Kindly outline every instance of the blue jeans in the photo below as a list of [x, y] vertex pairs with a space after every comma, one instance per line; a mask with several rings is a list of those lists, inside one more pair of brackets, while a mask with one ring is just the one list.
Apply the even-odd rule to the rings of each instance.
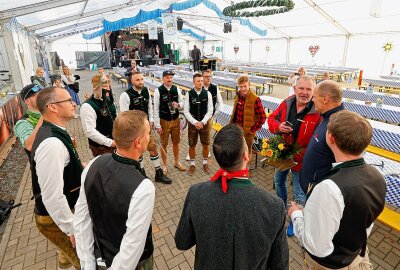
[[[283, 171], [276, 170], [276, 172], [274, 176], [274, 180], [275, 188], [278, 198], [279, 196], [284, 202], [286, 207], [287, 203], [287, 177], [289, 173], [290, 169]], [[292, 185], [294, 200], [301, 202], [302, 205], [304, 205], [306, 200], [306, 195], [301, 188], [299, 181], [299, 172], [292, 171]]]

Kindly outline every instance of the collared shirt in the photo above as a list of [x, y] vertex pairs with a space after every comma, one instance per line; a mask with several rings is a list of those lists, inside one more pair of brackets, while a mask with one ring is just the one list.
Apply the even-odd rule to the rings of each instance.
[[[266, 116], [264, 108], [260, 99], [261, 98], [257, 98], [255, 103], [254, 105], [254, 109], [256, 117], [256, 121], [252, 127], [251, 130], [252, 133], [256, 133], [257, 131], [261, 129], [262, 125], [264, 124], [266, 120]], [[245, 97], [244, 97], [239, 94], [238, 95], [238, 100], [236, 108], [235, 116], [234, 117], [234, 123], [241, 125], [239, 126], [243, 126], [244, 115], [244, 111]]]
[[[189, 90], [186, 94], [185, 99], [184, 110], [184, 114], [186, 118], [191, 124], [195, 125], [198, 121], [191, 115], [190, 111], [189, 92], [190, 92]], [[200, 121], [205, 125], [206, 125], [208, 121], [212, 116], [213, 110], [212, 96], [210, 92], [207, 91], [208, 99], [207, 112], [203, 119]], [[199, 91], [195, 90], [198, 96], [201, 92], [201, 90]]]
[[[339, 228], [345, 206], [343, 196], [338, 186], [330, 179], [327, 179], [316, 185], [307, 202], [303, 210], [297, 210], [292, 213], [291, 217], [294, 227], [294, 232], [300, 243], [308, 252], [318, 257], [325, 257], [331, 254], [334, 250], [334, 246], [332, 241]], [[373, 224], [366, 230], [368, 237], [372, 229]], [[333, 166], [340, 164], [341, 163], [334, 163]]]
[[[42, 141], [36, 150], [34, 158], [36, 165], [36, 171], [41, 192], [42, 200], [49, 214], [53, 220], [62, 231], [68, 235], [74, 235], [73, 220], [73, 214], [70, 209], [67, 199], [63, 193], [64, 181], [63, 177], [64, 169], [70, 162], [70, 156], [67, 147], [63, 144], [61, 140], [55, 137], [51, 137]], [[65, 130], [65, 128], [58, 126], [59, 127]]]
[[[161, 128], [160, 122], [159, 111], [160, 100], [160, 96], [158, 88], [156, 88], [154, 94], [154, 122], [155, 128]], [[181, 93], [181, 91], [179, 87], [177, 87], [179, 109], [183, 109], [184, 104], [183, 97]], [[169, 92], [171, 88], [166, 87]]]
[[[215, 111], [213, 115], [213, 116], [215, 115], [221, 110], [223, 103], [222, 97], [219, 89], [218, 85], [216, 85], [217, 89], [217, 100], [215, 106]], [[208, 91], [208, 87], [204, 86], [203, 87], [204, 89]]]
[[81, 106], [80, 110], [80, 114], [82, 127], [86, 137], [97, 143], [101, 145], [104, 145], [108, 147], [111, 147], [112, 143], [113, 140], [100, 133], [96, 128], [96, 125], [97, 115], [95, 111], [91, 105], [87, 103], [83, 103]]
[[[126, 223], [127, 229], [120, 244], [120, 250], [116, 255], [109, 270], [126, 270], [135, 269], [143, 252], [146, 240], [147, 233], [151, 222], [155, 198], [155, 188], [152, 182], [147, 178], [142, 181], [133, 194], [129, 205], [128, 216]], [[94, 245], [93, 224], [90, 217], [86, 197], [85, 189], [81, 187], [79, 198], [75, 206], [74, 222], [77, 253], [81, 264], [82, 269], [89, 270], [96, 270], [96, 262], [94, 254]], [[96, 157], [85, 168], [81, 177], [81, 186], [84, 187], [85, 180], [89, 169]]]
[[[120, 108], [120, 112], [128, 111], [129, 109], [130, 103], [130, 99], [129, 95], [125, 92], [124, 92], [120, 95], [119, 104]], [[154, 117], [153, 104], [151, 98], [150, 93], [149, 91], [148, 110], [148, 114], [149, 112], [148, 118], [149, 116], [149, 122], [154, 122]], [[137, 91], [140, 95], [141, 91], [141, 90], [139, 91], [135, 89], [133, 89], [133, 91]]]

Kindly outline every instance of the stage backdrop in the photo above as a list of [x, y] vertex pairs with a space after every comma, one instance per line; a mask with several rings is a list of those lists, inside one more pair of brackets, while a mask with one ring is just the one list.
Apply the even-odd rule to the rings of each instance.
[[88, 69], [90, 68], [90, 64], [96, 64], [98, 68], [99, 67], [107, 68], [111, 68], [108, 52], [104, 51], [76, 51], [75, 54], [76, 54], [76, 58], [77, 68], [82, 69]]

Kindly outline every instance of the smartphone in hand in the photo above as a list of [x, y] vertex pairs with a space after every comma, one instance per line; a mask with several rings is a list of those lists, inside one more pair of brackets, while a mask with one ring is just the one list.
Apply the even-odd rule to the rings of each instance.
[[290, 127], [293, 128], [293, 124], [291, 122], [287, 121], [285, 121], [285, 125]]

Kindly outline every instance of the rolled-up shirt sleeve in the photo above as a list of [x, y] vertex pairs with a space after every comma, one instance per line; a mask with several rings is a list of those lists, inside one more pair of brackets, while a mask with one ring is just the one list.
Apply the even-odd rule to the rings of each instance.
[[89, 270], [96, 270], [96, 260], [94, 254], [94, 243], [93, 226], [91, 218], [89, 213], [84, 185], [87, 173], [92, 163], [98, 158], [96, 157], [87, 165], [82, 173], [81, 178], [81, 187], [79, 197], [77, 202], [75, 206], [75, 211], [73, 220], [74, 226], [74, 234], [76, 242], [76, 248], [82, 269]]
[[149, 179], [144, 179], [135, 191], [132, 196], [128, 212], [128, 217], [126, 224], [127, 229], [122, 239], [120, 250], [116, 255], [109, 270], [126, 270], [135, 269], [143, 252], [146, 241], [147, 235], [150, 225], [154, 206], [155, 194], [155, 188], [153, 184]]
[[154, 92], [154, 124], [156, 128], [161, 128], [160, 122], [159, 111], [160, 97], [158, 88], [156, 88]]
[[119, 104], [120, 108], [120, 112], [128, 111], [129, 110], [130, 100], [130, 99], [127, 93], [125, 92], [124, 92], [120, 95]]
[[69, 207], [68, 202], [63, 192], [64, 183], [63, 175], [65, 166], [69, 165], [70, 157], [67, 148], [58, 138], [53, 137], [45, 139], [36, 150], [34, 159], [36, 163], [36, 171], [41, 192], [42, 201], [46, 208], [46, 209], [53, 220], [61, 230], [69, 236], [74, 234], [73, 221], [73, 214]]
[[87, 137], [93, 141], [101, 145], [104, 145], [108, 147], [111, 147], [112, 143], [113, 140], [100, 133], [96, 128], [96, 122], [97, 116], [95, 111], [89, 104], [85, 103], [81, 105], [80, 114], [82, 127], [86, 137]]

